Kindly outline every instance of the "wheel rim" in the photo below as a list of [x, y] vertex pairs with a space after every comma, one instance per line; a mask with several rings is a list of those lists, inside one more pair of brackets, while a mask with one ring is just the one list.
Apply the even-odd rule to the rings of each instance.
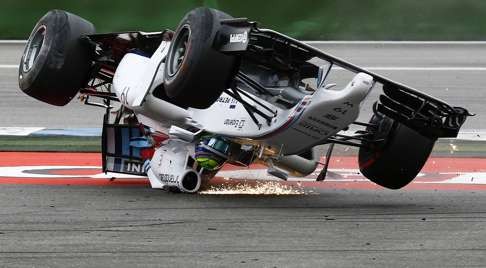
[[46, 26], [42, 25], [37, 30], [33, 36], [29, 41], [26, 47], [26, 48], [23, 59], [22, 66], [23, 72], [28, 72], [34, 65], [39, 55], [41, 50], [44, 43], [46, 31]]
[[168, 75], [173, 76], [179, 71], [186, 57], [188, 50], [189, 46], [190, 30], [188, 25], [184, 25], [181, 29], [176, 37], [175, 41], [174, 41], [172, 49], [170, 51], [168, 62]]

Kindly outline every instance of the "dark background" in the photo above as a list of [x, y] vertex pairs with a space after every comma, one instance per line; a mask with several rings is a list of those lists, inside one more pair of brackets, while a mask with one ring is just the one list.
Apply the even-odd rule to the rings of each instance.
[[76, 1], [56, 0], [1, 0], [0, 9], [0, 39], [26, 39], [37, 20], [50, 9], [64, 9], [92, 21], [96, 25], [98, 32], [107, 32], [133, 30], [158, 31], [164, 28], [175, 28], [186, 12], [197, 6], [207, 6], [223, 10], [236, 17], [246, 17], [259, 22], [261, 26], [271, 28], [301, 39], [310, 40], [486, 40], [486, 1], [476, 0], [391, 0], [387, 1], [379, 0], [330, 0], [314, 1], [310, 0], [288, 1], [262, 1], [252, 0], [248, 1], [188, 0], [184, 1], [170, 0], [80, 0]]

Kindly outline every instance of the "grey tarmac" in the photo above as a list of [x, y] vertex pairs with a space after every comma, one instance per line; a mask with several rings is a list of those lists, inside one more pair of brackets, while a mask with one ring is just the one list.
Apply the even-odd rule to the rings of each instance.
[[232, 195], [198, 195], [172, 194], [143, 187], [24, 186], [1, 186], [0, 191], [1, 205], [0, 212], [0, 267], [76, 267], [80, 266], [101, 267], [192, 267], [196, 266], [235, 267], [424, 267], [480, 267], [486, 264], [485, 191], [405, 191], [316, 189], [313, 194], [272, 196]]

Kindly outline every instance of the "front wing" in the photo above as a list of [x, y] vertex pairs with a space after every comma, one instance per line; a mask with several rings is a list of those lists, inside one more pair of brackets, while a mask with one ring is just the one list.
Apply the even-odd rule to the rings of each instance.
[[407, 126], [428, 137], [434, 138], [457, 137], [459, 130], [468, 116], [473, 116], [465, 108], [459, 107], [453, 107], [445, 102], [406, 85], [394, 81], [381, 75], [377, 74], [355, 65], [349, 62], [319, 50], [309, 45], [275, 31], [267, 29], [256, 29], [254, 34], [266, 38], [270, 38], [277, 42], [282, 42], [289, 46], [293, 46], [297, 49], [301, 50], [310, 57], [316, 57], [328, 61], [331, 65], [335, 65], [355, 73], [365, 73], [373, 77], [374, 81], [383, 84], [383, 94], [379, 96], [379, 100], [374, 105], [374, 110], [387, 116]]

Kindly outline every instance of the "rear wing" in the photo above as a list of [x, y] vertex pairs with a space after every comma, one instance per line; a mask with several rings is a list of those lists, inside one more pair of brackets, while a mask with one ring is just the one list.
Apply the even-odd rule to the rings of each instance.
[[136, 138], [143, 136], [140, 129], [137, 127], [121, 124], [113, 124], [109, 123], [104, 120], [102, 134], [102, 168], [103, 172], [110, 172], [128, 174], [142, 176], [146, 176], [145, 165], [144, 167], [145, 161], [141, 158], [141, 149], [130, 145], [130, 141]]

